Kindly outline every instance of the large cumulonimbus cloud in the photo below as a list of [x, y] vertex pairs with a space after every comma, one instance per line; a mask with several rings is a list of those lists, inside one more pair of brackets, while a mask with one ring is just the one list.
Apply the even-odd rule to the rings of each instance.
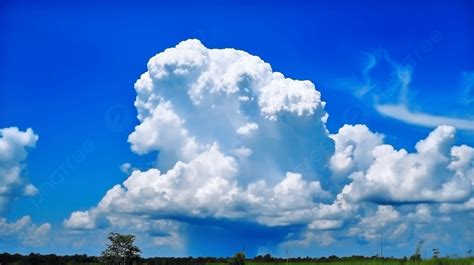
[[[137, 95], [135, 102], [139, 123], [127, 139], [136, 154], [158, 153], [156, 166], [144, 171], [135, 169], [124, 183], [112, 187], [96, 206], [86, 211], [74, 212], [63, 224], [70, 229], [95, 229], [106, 225], [127, 227], [127, 221], [119, 216], [133, 216], [164, 223], [174, 238], [179, 230], [175, 224], [195, 219], [210, 219], [243, 221], [269, 227], [296, 226], [304, 227], [302, 239], [294, 242], [309, 242], [320, 231], [344, 230], [349, 219], [359, 218], [359, 224], [345, 234], [350, 236], [362, 233], [363, 227], [385, 213], [390, 213], [396, 223], [402, 219], [395, 208], [376, 204], [447, 203], [461, 205], [470, 199], [474, 179], [472, 167], [473, 149], [467, 146], [454, 146], [455, 128], [442, 125], [416, 145], [416, 153], [399, 150], [383, 143], [383, 135], [371, 132], [365, 125], [345, 125], [335, 134], [330, 134], [326, 128], [327, 114], [320, 93], [310, 81], [293, 80], [273, 71], [270, 65], [257, 57], [236, 49], [208, 49], [197, 40], [187, 40], [154, 56], [148, 63], [148, 69], [135, 84]], [[399, 224], [393, 224], [393, 234], [399, 234], [409, 228]], [[323, 232], [324, 244], [334, 242], [329, 232]], [[360, 213], [372, 213], [374, 217], [364, 216]]]
[[[153, 57], [148, 64], [148, 69], [134, 85], [138, 95], [135, 102], [140, 123], [130, 135], [129, 140], [133, 151], [139, 154], [159, 151], [157, 167], [146, 171], [134, 171], [126, 182], [111, 189], [93, 212], [113, 211], [130, 213], [139, 212], [154, 213], [161, 216], [182, 215], [190, 217], [202, 217], [247, 219], [270, 225], [290, 224], [301, 220], [319, 199], [330, 199], [330, 194], [323, 189], [320, 180], [328, 175], [327, 163], [334, 150], [333, 143], [325, 127], [327, 115], [319, 93], [310, 81], [302, 81], [286, 78], [280, 73], [272, 71], [271, 66], [260, 59], [245, 52], [232, 49], [208, 49], [196, 40], [188, 40]], [[81, 227], [80, 219], [89, 221], [88, 217], [67, 219], [66, 225], [70, 227]], [[74, 213], [72, 217], [80, 217], [80, 213]], [[85, 227], [95, 227], [88, 222]]]

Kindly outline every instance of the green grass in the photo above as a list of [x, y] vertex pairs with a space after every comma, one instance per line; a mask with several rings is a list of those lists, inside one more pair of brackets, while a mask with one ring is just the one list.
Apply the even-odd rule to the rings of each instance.
[[[344, 261], [324, 262], [289, 262], [288, 265], [313, 265], [317, 264], [326, 265], [474, 265], [474, 258], [459, 258], [453, 259], [441, 258], [439, 259], [435, 259], [423, 260], [418, 262], [412, 261], [407, 261], [403, 263], [401, 260], [389, 260], [385, 261], [379, 260], [348, 260]], [[286, 265], [288, 262], [273, 262], [275, 263], [256, 262], [248, 261], [245, 265]], [[227, 263], [212, 263], [211, 265], [227, 265]]]

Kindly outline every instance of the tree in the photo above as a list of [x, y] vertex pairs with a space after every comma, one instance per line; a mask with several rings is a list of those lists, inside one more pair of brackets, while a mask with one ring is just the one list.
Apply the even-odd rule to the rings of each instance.
[[434, 248], [433, 251], [433, 258], [435, 259], [439, 258], [440, 252], [438, 248]]
[[425, 240], [420, 240], [417, 244], [415, 249], [415, 253], [410, 257], [410, 260], [415, 261], [420, 261], [421, 259], [421, 251], [424, 241]]
[[236, 253], [232, 259], [230, 260], [229, 265], [245, 265], [245, 255], [243, 251]]
[[263, 261], [268, 263], [273, 261], [273, 257], [269, 254], [267, 254], [263, 256]]
[[102, 252], [101, 261], [106, 264], [115, 265], [126, 265], [133, 264], [133, 261], [139, 259], [140, 249], [134, 245], [135, 236], [127, 234], [125, 235], [117, 233], [111, 232], [108, 237], [109, 243], [105, 245], [107, 245], [107, 249]]

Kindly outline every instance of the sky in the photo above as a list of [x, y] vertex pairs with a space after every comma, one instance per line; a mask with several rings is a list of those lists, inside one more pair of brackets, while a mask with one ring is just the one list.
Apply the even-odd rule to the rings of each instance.
[[418, 241], [423, 239], [429, 256], [432, 248], [439, 248], [442, 255], [463, 255], [474, 246], [474, 24], [473, 1], [418, 1], [414, 3], [395, 1], [335, 1], [241, 2], [219, 1], [192, 2], [116, 1], [65, 3], [61, 1], [0, 1], [0, 252], [75, 254], [100, 255], [109, 231], [135, 234], [143, 256], [229, 256], [242, 249], [250, 256], [269, 253], [276, 256], [378, 255], [383, 241], [383, 256], [411, 256]]

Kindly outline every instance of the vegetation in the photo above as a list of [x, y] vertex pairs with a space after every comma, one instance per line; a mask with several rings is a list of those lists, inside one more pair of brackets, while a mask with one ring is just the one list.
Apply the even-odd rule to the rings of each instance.
[[[288, 264], [293, 265], [313, 265], [317, 264], [330, 265], [426, 265], [474, 265], [474, 257], [458, 258], [441, 258], [416, 261], [411, 261], [407, 258], [402, 259], [371, 257], [356, 256], [344, 257], [330, 256], [328, 257], [313, 258], [307, 257], [289, 258]], [[32, 264], [47, 264], [56, 265], [79, 264], [83, 265], [102, 264], [100, 258], [83, 255], [64, 256], [32, 254], [28, 255], [11, 254], [5, 253], [0, 255], [0, 264], [19, 264], [23, 265]], [[228, 265], [230, 261], [234, 260], [235, 256], [229, 259], [227, 258], [205, 257], [168, 257], [138, 258], [133, 264], [148, 265]], [[287, 265], [287, 258], [276, 258], [268, 255], [258, 256], [251, 259], [245, 259], [245, 265]]]
[[414, 261], [417, 265], [421, 259], [421, 252], [424, 241], [422, 240], [420, 240], [417, 244], [415, 251], [415, 253], [410, 257], [410, 261]]
[[105, 264], [116, 265], [128, 265], [133, 263], [139, 261], [140, 256], [139, 255], [141, 251], [138, 247], [133, 244], [135, 237], [134, 235], [124, 235], [117, 233], [111, 232], [108, 237], [109, 242], [107, 245], [107, 249], [103, 251], [101, 256], [100, 261]]
[[232, 258], [202, 257], [164, 257], [140, 258], [140, 249], [134, 245], [134, 236], [115, 233], [110, 233], [108, 237], [109, 242], [101, 257], [97, 257], [84, 255], [62, 256], [58, 256], [53, 254], [45, 255], [33, 253], [26, 255], [4, 253], [0, 255], [0, 265], [7, 264], [19, 264], [23, 265], [50, 264], [59, 265], [80, 264], [85, 265], [87, 264], [136, 265], [311, 265], [317, 264], [330, 265], [474, 265], [474, 257], [471, 257], [472, 250], [466, 251], [467, 257], [463, 258], [457, 258], [441, 257], [439, 248], [433, 248], [433, 258], [429, 259], [423, 260], [421, 256], [423, 241], [419, 241], [412, 256], [400, 259], [375, 256], [370, 257], [360, 256], [341, 257], [333, 256], [316, 258], [306, 257], [290, 258], [288, 254], [286, 258], [279, 258], [273, 257], [269, 254], [257, 256], [251, 259], [247, 259], [244, 252], [238, 252]]
[[241, 251], [241, 252], [236, 253], [233, 258], [229, 260], [229, 265], [245, 265], [246, 259], [244, 252]]

